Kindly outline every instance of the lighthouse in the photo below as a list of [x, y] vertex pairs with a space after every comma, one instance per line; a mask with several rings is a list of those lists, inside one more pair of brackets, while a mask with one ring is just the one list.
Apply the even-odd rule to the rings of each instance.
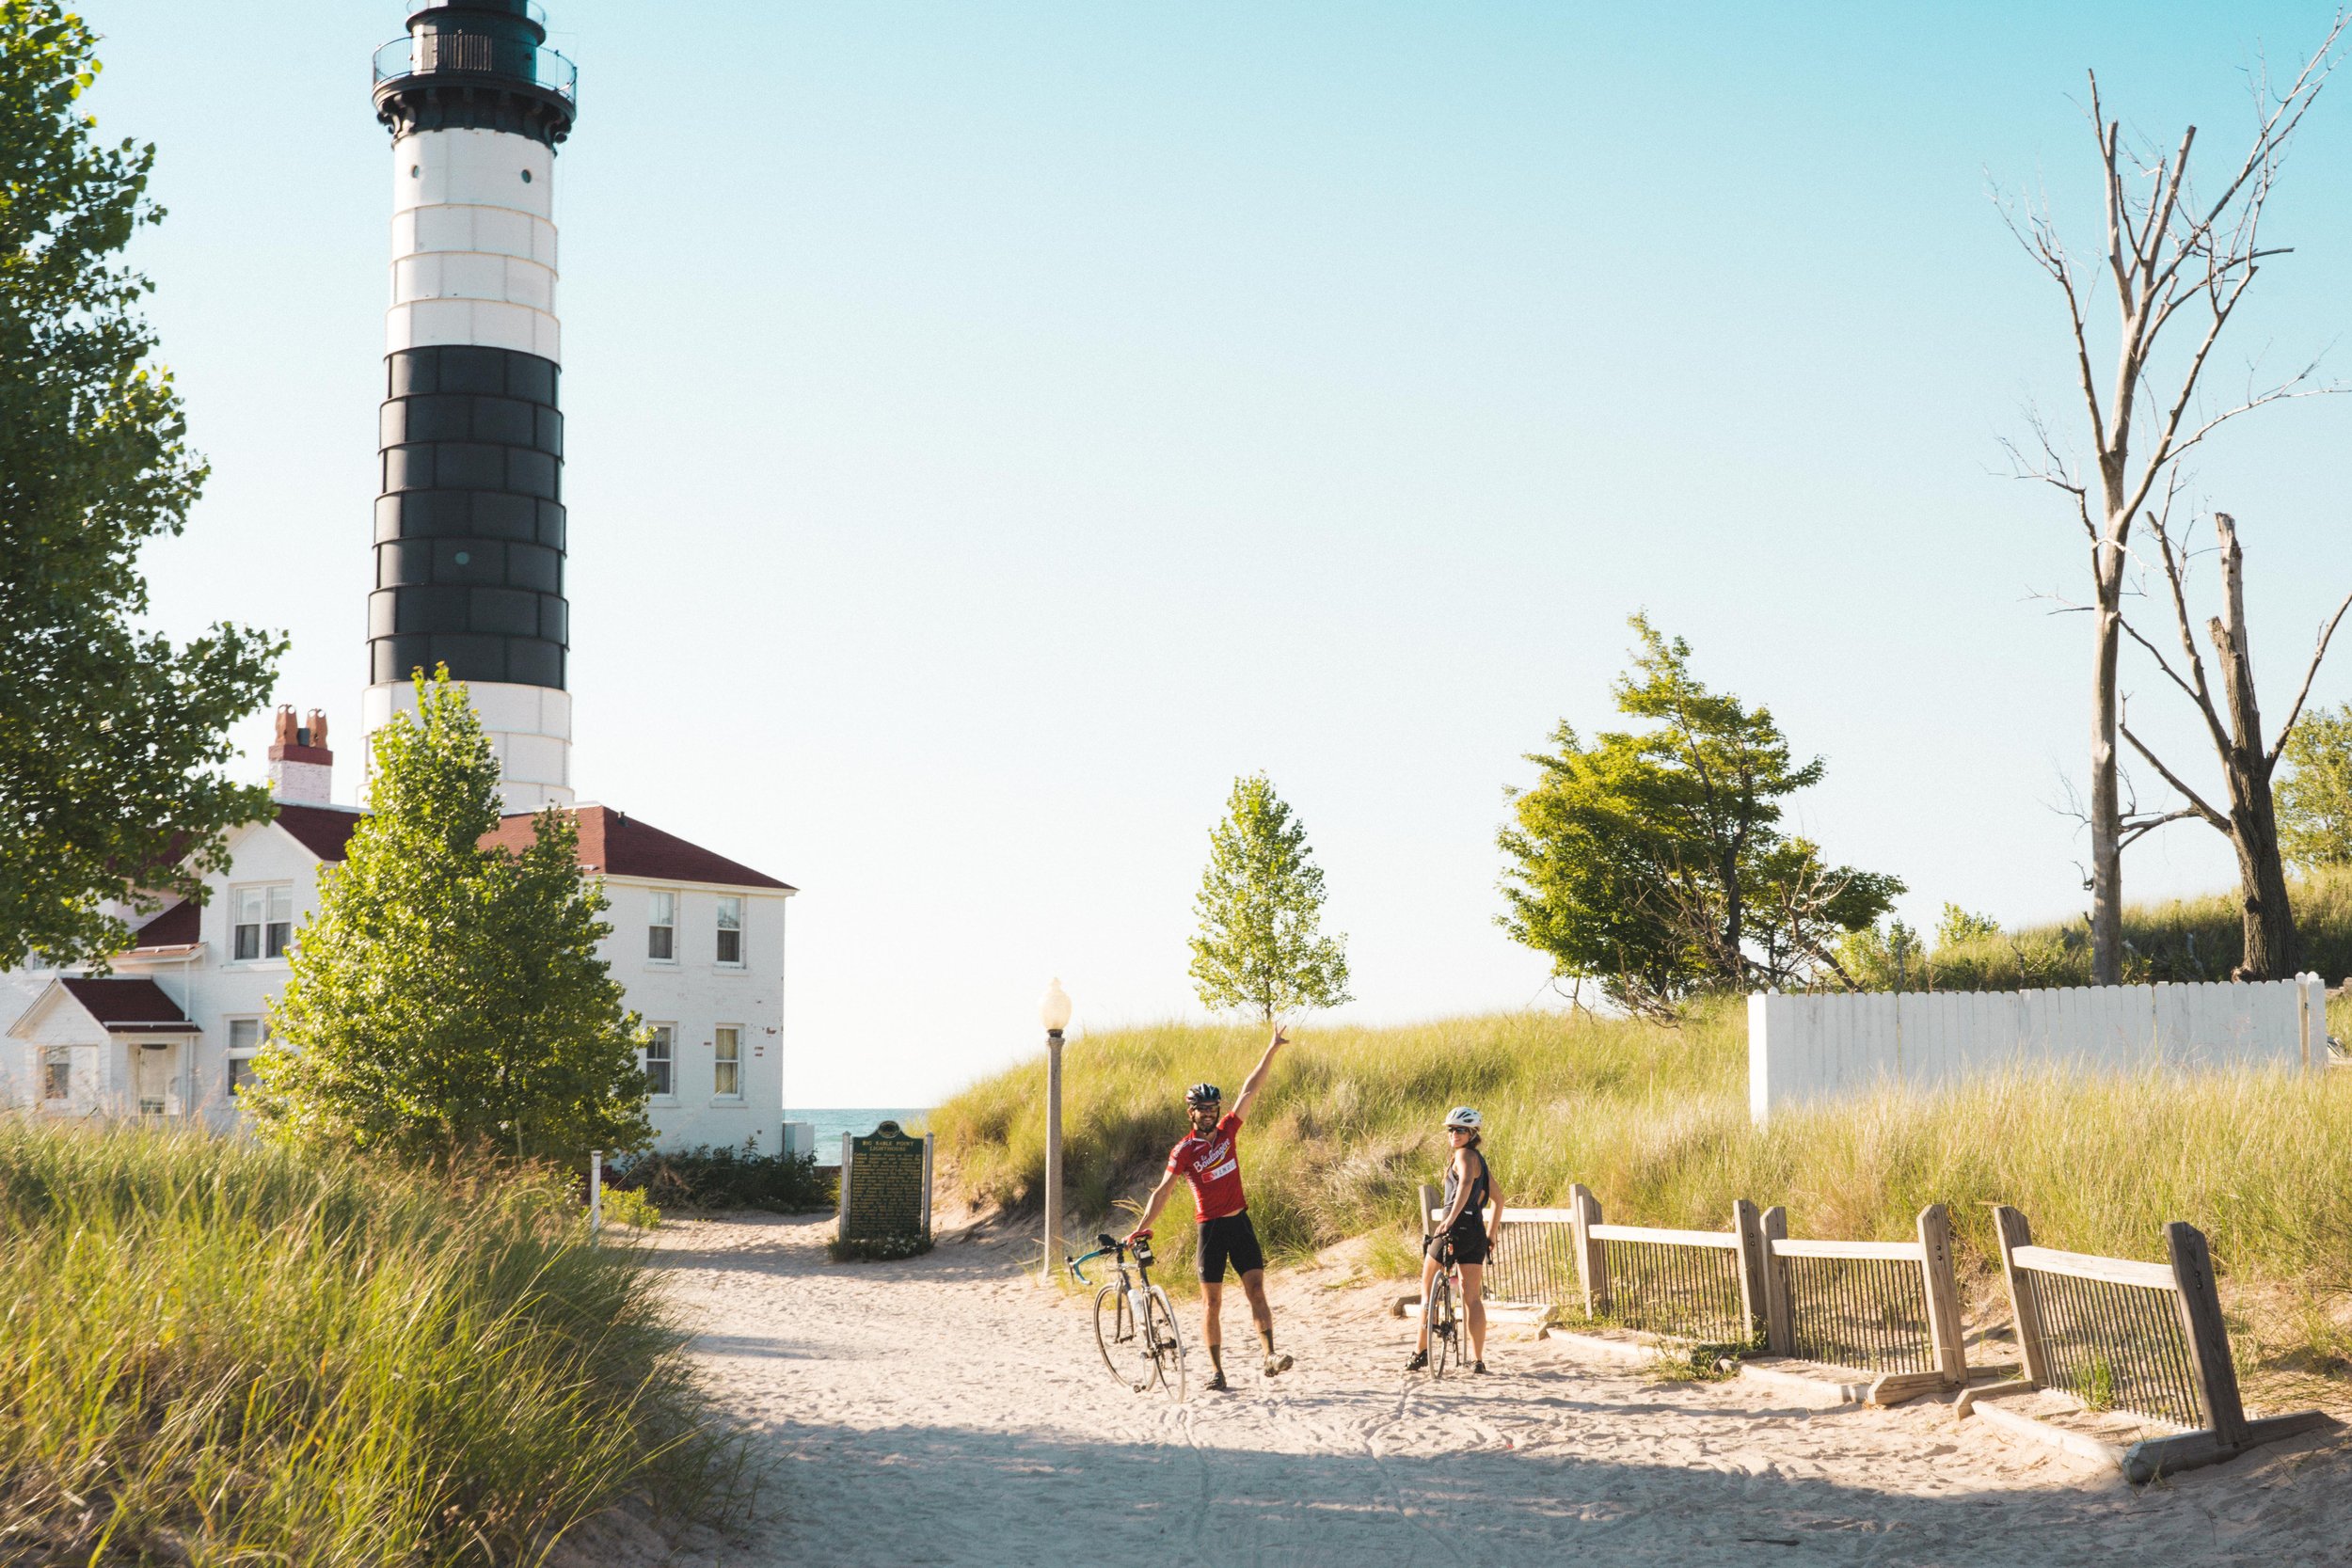
[[412, 0], [407, 33], [375, 54], [373, 104], [391, 139], [390, 282], [368, 625], [369, 673], [361, 723], [367, 736], [414, 703], [411, 673], [443, 664], [467, 689], [498, 755], [505, 811], [573, 803], [563, 457], [553, 157], [575, 122], [576, 73], [569, 60], [546, 46], [545, 10], [532, 0]]

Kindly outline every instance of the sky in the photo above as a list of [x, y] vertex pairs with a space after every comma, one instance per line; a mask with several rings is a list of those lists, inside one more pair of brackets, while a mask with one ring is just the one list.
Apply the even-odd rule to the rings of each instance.
[[[2074, 235], [2097, 243], [2086, 67], [2134, 132], [2168, 145], [2191, 122], [2217, 163], [2246, 144], [2249, 70], [2300, 59], [2328, 25], [2316, 5], [935, 5], [549, 0], [551, 42], [580, 65], [580, 123], [559, 156], [577, 784], [596, 799], [790, 881], [787, 1103], [922, 1105], [1037, 1048], [1036, 997], [1058, 975], [1087, 1029], [1203, 1014], [1185, 974], [1206, 841], [1236, 775], [1265, 770], [1309, 829], [1353, 970], [1353, 1022], [1561, 1005], [1543, 959], [1500, 930], [1496, 833], [1554, 724], [1607, 728], [1635, 610], [1691, 641], [1700, 677], [1766, 705], [1827, 775], [1792, 814], [1836, 860], [1901, 876], [1915, 926], [1949, 900], [2011, 923], [2079, 916], [2084, 843], [2063, 802], [2086, 764], [2090, 672], [2082, 535], [2054, 491], [2012, 480], [2003, 447], [2040, 407], [2063, 436], [2081, 428], [2058, 298], [2002, 227], [1997, 194], [2045, 198]], [[389, 145], [368, 102], [370, 52], [403, 30], [399, 6], [88, 0], [106, 69], [88, 103], [104, 136], [154, 141], [165, 221], [133, 250], [213, 479], [184, 534], [149, 550], [155, 624], [180, 636], [224, 618], [289, 633], [277, 700], [330, 715], [342, 799], [355, 798], [389, 221]], [[2319, 622], [2352, 582], [2344, 532], [2352, 398], [2267, 408], [2206, 449], [2190, 497], [2239, 518], [2265, 702], [2282, 709]], [[2265, 223], [2281, 245], [2217, 362], [2217, 397], [2331, 348], [2352, 320], [2352, 77], [2313, 112]], [[2230, 884], [2226, 842], [2185, 823], [2130, 851], [2126, 894], [2150, 898]], [[2216, 776], [2183, 707], [2139, 665], [2131, 713], [2200, 782]], [[2314, 693], [2352, 698], [2352, 647]], [[265, 715], [240, 729], [258, 778]]]

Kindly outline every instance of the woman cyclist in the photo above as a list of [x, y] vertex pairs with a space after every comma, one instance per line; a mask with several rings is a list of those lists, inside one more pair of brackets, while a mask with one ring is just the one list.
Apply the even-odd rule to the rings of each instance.
[[[1495, 1250], [1503, 1211], [1503, 1199], [1480, 1147], [1482, 1117], [1476, 1109], [1459, 1105], [1447, 1113], [1444, 1127], [1453, 1148], [1443, 1188], [1444, 1218], [1425, 1241], [1419, 1346], [1405, 1370], [1411, 1372], [1427, 1369], [1429, 1357], [1429, 1310], [1431, 1294], [1447, 1248], [1459, 1268], [1464, 1313], [1469, 1332], [1473, 1374], [1486, 1374], [1483, 1355], [1486, 1318], [1482, 1289], [1483, 1268]], [[1481, 1212], [1491, 1205], [1491, 1218]]]

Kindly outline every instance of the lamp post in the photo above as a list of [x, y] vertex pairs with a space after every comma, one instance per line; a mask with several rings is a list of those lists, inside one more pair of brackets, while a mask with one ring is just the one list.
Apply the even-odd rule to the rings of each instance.
[[1072, 1003], [1057, 977], [1051, 981], [1040, 1003], [1040, 1021], [1045, 1029], [1048, 1058], [1044, 1207], [1044, 1254], [1040, 1276], [1042, 1283], [1053, 1280], [1055, 1250], [1059, 1244], [1062, 1215], [1061, 1128], [1061, 1057], [1065, 1029], [1072, 1015]]

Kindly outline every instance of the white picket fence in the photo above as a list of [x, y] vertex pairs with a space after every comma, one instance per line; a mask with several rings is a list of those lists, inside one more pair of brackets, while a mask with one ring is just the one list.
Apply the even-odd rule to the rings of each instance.
[[1758, 1125], [1777, 1109], [1891, 1084], [1927, 1088], [2018, 1068], [2062, 1065], [2111, 1070], [2269, 1066], [2310, 1070], [2327, 1066], [2325, 985], [2308, 974], [2298, 980], [2257, 983], [2166, 984], [1992, 992], [1816, 994], [1756, 993], [1749, 997], [1750, 1108]]

